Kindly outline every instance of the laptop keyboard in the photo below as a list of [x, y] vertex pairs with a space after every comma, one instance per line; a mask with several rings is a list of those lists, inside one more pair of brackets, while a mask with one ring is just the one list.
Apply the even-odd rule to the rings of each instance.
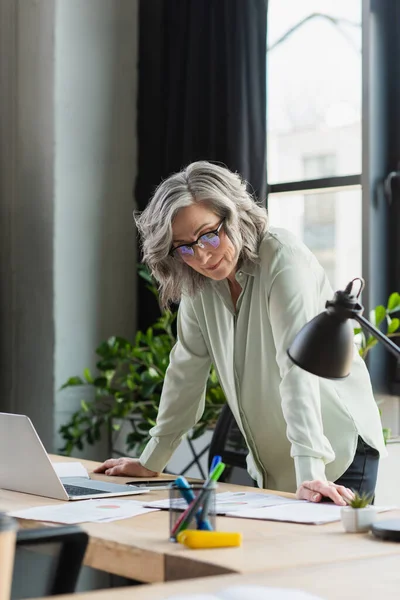
[[69, 496], [80, 496], [98, 494], [104, 493], [105, 492], [97, 489], [76, 486], [68, 484], [63, 484], [64, 487], [66, 491]]

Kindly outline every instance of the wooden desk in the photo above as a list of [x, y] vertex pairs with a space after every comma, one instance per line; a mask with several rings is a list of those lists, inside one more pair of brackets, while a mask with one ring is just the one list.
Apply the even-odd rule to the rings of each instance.
[[[148, 583], [152, 583], [233, 573], [249, 574], [270, 570], [322, 564], [342, 560], [394, 555], [400, 555], [400, 545], [393, 543], [383, 543], [367, 534], [345, 534], [340, 523], [334, 523], [322, 526], [303, 525], [265, 521], [218, 517], [217, 529], [229, 531], [241, 531], [243, 535], [243, 547], [214, 550], [190, 550], [179, 544], [168, 542], [168, 511], [159, 511], [128, 519], [106, 523], [88, 523], [81, 526], [90, 534], [90, 541], [85, 558], [86, 565], [118, 575]], [[59, 501], [30, 495], [0, 490], [0, 511], [59, 503]], [[167, 491], [155, 491], [139, 497], [143, 500], [152, 500], [167, 496]], [[246, 490], [254, 492], [254, 488], [221, 484], [221, 490]], [[21, 520], [21, 527], [38, 527], [38, 522]], [[90, 461], [82, 461], [90, 472], [96, 464]], [[400, 517], [400, 511], [390, 512], [390, 518]], [[386, 514], [379, 514], [379, 518], [389, 518]], [[112, 479], [98, 475], [97, 479]], [[122, 482], [133, 478], [117, 479]]]
[[[372, 558], [358, 559], [301, 567], [278, 569], [250, 575], [229, 575], [169, 583], [110, 589], [86, 593], [53, 597], [62, 600], [133, 600], [165, 600], [175, 595], [216, 593], [232, 586], [251, 585], [286, 588], [292, 588], [304, 591], [326, 600], [375, 600], [380, 597], [389, 600], [398, 600], [400, 592], [399, 556], [381, 556]], [[251, 596], [247, 595], [245, 600], [251, 600]]]

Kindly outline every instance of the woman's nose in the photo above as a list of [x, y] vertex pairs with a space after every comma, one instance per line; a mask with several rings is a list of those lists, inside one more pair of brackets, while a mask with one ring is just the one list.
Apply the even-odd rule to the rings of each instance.
[[206, 244], [198, 243], [195, 252], [196, 252], [198, 261], [203, 265], [207, 263], [212, 253], [211, 249]]

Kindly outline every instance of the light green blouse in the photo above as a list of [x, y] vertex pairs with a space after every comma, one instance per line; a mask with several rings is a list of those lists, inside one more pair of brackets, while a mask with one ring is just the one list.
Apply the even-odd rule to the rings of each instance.
[[150, 431], [152, 438], [141, 455], [140, 462], [151, 470], [162, 471], [183, 437], [200, 417], [204, 408], [205, 387], [211, 363], [214, 364], [228, 403], [248, 445], [248, 471], [261, 487], [291, 492], [303, 481], [317, 479], [334, 481], [342, 475], [354, 459], [358, 435], [382, 454], [386, 454], [378, 409], [374, 399], [367, 368], [355, 349], [351, 374], [345, 380], [335, 381], [315, 377], [292, 364], [286, 352], [295, 336], [305, 323], [325, 309], [325, 302], [334, 296], [323, 269], [309, 249], [290, 233], [282, 229], [270, 229], [264, 236], [259, 249], [259, 264], [243, 264], [235, 276], [242, 288], [235, 312], [226, 279], [220, 282], [210, 281], [205, 289], [194, 298], [182, 297], [178, 317], [178, 341], [172, 351], [162, 393], [156, 426]]

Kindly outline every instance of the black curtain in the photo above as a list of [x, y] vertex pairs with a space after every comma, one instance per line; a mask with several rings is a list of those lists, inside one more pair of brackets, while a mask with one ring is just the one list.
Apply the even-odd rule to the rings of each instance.
[[[266, 52], [267, 0], [141, 0], [139, 11], [139, 79], [138, 102], [138, 175], [135, 192], [138, 209], [143, 210], [159, 181], [195, 160], [202, 159], [221, 162], [233, 171], [237, 171], [249, 182], [250, 190], [259, 200], [264, 201], [266, 193]], [[138, 327], [142, 329], [153, 323], [159, 314], [158, 307], [143, 284], [139, 280]]]
[[[363, 60], [364, 64], [363, 137], [363, 172], [364, 218], [363, 225], [369, 244], [365, 251], [364, 262], [367, 278], [367, 290], [363, 297], [367, 316], [370, 309], [379, 304], [386, 304], [389, 293], [400, 291], [400, 60], [400, 2], [396, 0], [372, 0], [363, 4]], [[368, 356], [368, 367], [375, 392], [400, 395], [400, 363], [379, 343]], [[399, 344], [399, 338], [393, 338], [394, 342]]]
[[[388, 234], [387, 238], [388, 244], [389, 269], [388, 278], [388, 293], [400, 292], [400, 3], [396, 0], [388, 0], [385, 4], [385, 25], [386, 67], [386, 95], [387, 101], [386, 112], [387, 118], [386, 122], [388, 146], [387, 151], [387, 163], [386, 167], [388, 173], [396, 174], [391, 183], [391, 198], [389, 195], [388, 220]], [[389, 391], [396, 395], [400, 395], [400, 363], [391, 355], [387, 353], [387, 359], [389, 366], [388, 378], [390, 382]], [[400, 346], [399, 338], [393, 338], [395, 342]], [[400, 313], [392, 316], [400, 317]]]

